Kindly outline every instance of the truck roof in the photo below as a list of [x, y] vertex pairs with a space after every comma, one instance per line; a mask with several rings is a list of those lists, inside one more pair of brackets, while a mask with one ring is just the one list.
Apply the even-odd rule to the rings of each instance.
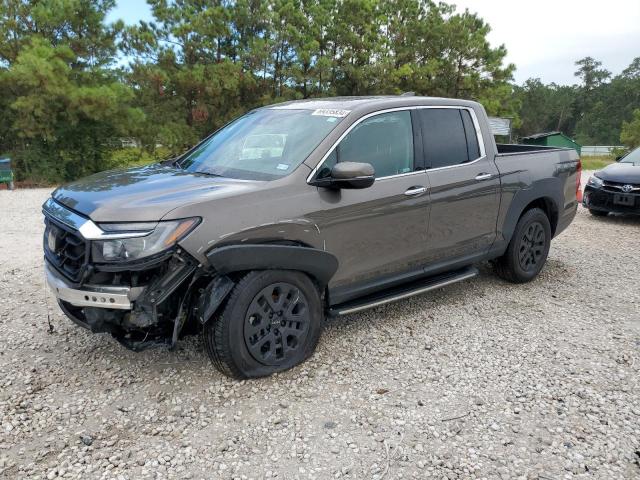
[[472, 108], [480, 106], [477, 102], [466, 100], [447, 98], [419, 96], [399, 95], [387, 95], [385, 96], [358, 96], [315, 98], [285, 102], [262, 107], [269, 109], [296, 110], [341, 110], [347, 113], [354, 112], [364, 113], [370, 111], [374, 111], [388, 108], [392, 108], [427, 105], [430, 106], [463, 106]]

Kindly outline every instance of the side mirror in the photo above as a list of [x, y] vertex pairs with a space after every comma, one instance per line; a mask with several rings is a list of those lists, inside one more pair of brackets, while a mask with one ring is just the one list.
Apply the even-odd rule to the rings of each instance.
[[372, 165], [367, 163], [349, 162], [339, 162], [331, 169], [331, 175], [325, 178], [314, 180], [311, 184], [315, 186], [328, 188], [341, 189], [359, 189], [371, 187], [375, 180], [375, 171]]

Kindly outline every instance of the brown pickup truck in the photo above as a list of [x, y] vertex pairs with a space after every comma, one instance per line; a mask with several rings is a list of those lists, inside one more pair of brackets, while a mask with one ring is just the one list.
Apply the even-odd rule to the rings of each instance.
[[495, 144], [483, 106], [471, 101], [419, 97], [393, 96], [305, 100], [259, 108], [226, 125], [177, 159], [139, 168], [104, 172], [57, 189], [43, 207], [46, 225], [44, 244], [46, 276], [63, 312], [76, 323], [95, 332], [108, 332], [127, 347], [138, 350], [154, 345], [174, 345], [184, 334], [201, 332], [210, 358], [223, 373], [238, 378], [263, 376], [297, 365], [314, 353], [326, 316], [342, 315], [412, 296], [475, 276], [477, 262], [492, 261], [499, 276], [517, 284], [535, 279], [545, 263], [552, 239], [569, 225], [577, 211], [581, 163], [574, 150]]

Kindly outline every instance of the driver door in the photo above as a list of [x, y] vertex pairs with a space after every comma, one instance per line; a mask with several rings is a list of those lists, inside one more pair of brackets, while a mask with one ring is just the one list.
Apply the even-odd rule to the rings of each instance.
[[338, 257], [339, 267], [329, 286], [332, 303], [339, 303], [378, 289], [383, 283], [400, 281], [422, 273], [426, 247], [429, 206], [429, 188], [427, 175], [417, 158], [414, 146], [414, 131], [411, 111], [405, 110], [375, 114], [366, 117], [354, 126], [325, 160], [318, 170], [317, 177], [329, 176], [333, 164], [344, 161], [369, 163], [375, 168], [376, 180], [371, 187], [363, 189], [344, 189], [340, 190], [318, 189], [318, 210], [312, 215], [326, 243], [326, 250]]

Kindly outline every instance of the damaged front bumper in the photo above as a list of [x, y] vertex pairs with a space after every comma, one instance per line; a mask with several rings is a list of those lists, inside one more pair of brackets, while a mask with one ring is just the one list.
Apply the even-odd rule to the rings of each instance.
[[56, 298], [69, 304], [76, 307], [92, 307], [125, 310], [131, 310], [133, 307], [133, 303], [143, 291], [144, 287], [136, 287], [132, 288], [123, 286], [119, 287], [108, 286], [86, 285], [80, 288], [76, 288], [66, 280], [50, 266], [46, 261], [44, 267], [47, 284]]
[[[92, 331], [109, 333], [127, 347], [137, 350], [156, 345], [175, 345], [189, 318], [197, 313], [190, 305], [193, 298], [206, 284], [203, 279], [210, 273], [176, 243], [165, 249], [141, 258], [109, 263], [95, 259], [95, 242], [111, 238], [115, 235], [127, 239], [134, 234], [125, 232], [109, 233], [91, 221], [50, 198], [42, 207], [45, 218], [45, 228], [43, 242], [46, 281], [64, 313], [75, 323]], [[134, 235], [141, 236], [137, 230]]]
[[109, 333], [126, 347], [136, 351], [155, 346], [165, 345], [174, 347], [190, 313], [187, 307], [190, 300], [190, 288], [199, 277], [197, 263], [183, 252], [176, 252], [164, 261], [161, 267], [156, 266], [154, 272], [143, 286], [113, 285], [97, 285], [90, 282], [83, 284], [73, 284], [45, 260], [46, 281], [66, 316], [78, 325], [88, 329], [95, 333]]

